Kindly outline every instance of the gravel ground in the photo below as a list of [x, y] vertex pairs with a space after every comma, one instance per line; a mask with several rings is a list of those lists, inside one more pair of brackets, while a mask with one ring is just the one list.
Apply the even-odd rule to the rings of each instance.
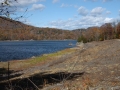
[[[84, 72], [85, 74], [80, 77], [78, 77], [74, 80], [67, 80], [67, 78], [63, 78], [65, 79], [64, 85], [66, 83], [68, 83], [67, 89], [68, 88], [71, 90], [120, 90], [120, 40], [106, 40], [108, 41], [98, 42], [92, 42], [85, 44], [81, 48], [80, 46], [77, 54], [72, 57], [71, 57], [63, 62], [58, 64], [52, 65], [54, 66], [49, 67], [49, 70], [56, 72], [66, 71], [67, 72]], [[72, 85], [71, 83], [72, 81]], [[67, 90], [66, 88], [65, 90]]]

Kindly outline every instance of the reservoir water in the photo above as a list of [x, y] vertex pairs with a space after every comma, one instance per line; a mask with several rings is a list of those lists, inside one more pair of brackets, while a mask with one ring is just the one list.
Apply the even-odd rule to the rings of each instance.
[[[34, 56], [39, 56], [43, 54], [53, 53], [54, 52], [68, 48], [74, 47], [76, 46], [76, 42], [78, 41], [72, 40], [65, 40], [61, 41], [0, 41], [0, 61], [4, 61], [15, 60], [19, 60], [33, 57]], [[73, 43], [70, 45], [68, 44]]]

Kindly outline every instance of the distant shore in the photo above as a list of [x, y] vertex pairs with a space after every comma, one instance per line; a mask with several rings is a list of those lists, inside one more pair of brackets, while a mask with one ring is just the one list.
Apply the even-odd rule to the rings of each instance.
[[0, 40], [1, 41], [73, 41], [71, 40], [76, 41], [78, 40], [73, 39], [69, 39], [57, 40], [37, 40], [31, 39], [29, 40]]

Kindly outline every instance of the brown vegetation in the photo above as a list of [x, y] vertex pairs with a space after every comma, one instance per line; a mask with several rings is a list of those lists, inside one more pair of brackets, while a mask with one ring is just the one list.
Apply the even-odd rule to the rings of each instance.
[[4, 17], [0, 17], [0, 40], [32, 40], [30, 39], [35, 40], [57, 40], [72, 39], [77, 39], [80, 34], [80, 33], [82, 29], [81, 30], [77, 30], [73, 31], [65, 30], [53, 28], [40, 28], [24, 24], [18, 21], [14, 21], [10, 19]]
[[112, 23], [106, 23], [102, 25], [99, 27], [95, 26], [91, 27], [89, 27], [86, 29], [82, 29], [70, 30], [72, 31], [68, 30], [64, 30], [55, 28], [42, 28], [36, 27], [29, 25], [24, 24], [18, 21], [15, 21], [4, 17], [0, 17], [0, 40], [57, 40], [72, 39], [85, 42], [86, 44], [86, 42], [95, 41], [100, 41], [114, 39], [119, 39], [120, 37], [120, 22], [116, 23], [118, 24]]

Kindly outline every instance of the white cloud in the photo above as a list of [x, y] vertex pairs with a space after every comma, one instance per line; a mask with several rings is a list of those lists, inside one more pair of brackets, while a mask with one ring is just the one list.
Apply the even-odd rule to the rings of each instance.
[[88, 10], [84, 7], [82, 6], [78, 8], [78, 13], [83, 16], [86, 16], [88, 14]]
[[61, 20], [53, 21], [49, 23], [50, 27], [58, 28], [65, 29], [73, 29], [77, 27], [74, 22], [76, 22], [74, 20], [70, 19], [66, 20]]
[[55, 3], [59, 2], [59, 0], [53, 0], [53, 3]]
[[[112, 18], [107, 17], [107, 15], [111, 13], [111, 12], [106, 10], [105, 8], [99, 7], [94, 8], [91, 10], [86, 9], [86, 8], [82, 6], [78, 8], [78, 12], [81, 16], [78, 15], [73, 17], [72, 19], [64, 20], [58, 20], [50, 22], [49, 25], [51, 27], [65, 29], [73, 30], [74, 29], [81, 28], [85, 28], [93, 26], [100, 26], [105, 23], [109, 23], [114, 21], [114, 19]], [[62, 6], [67, 7], [69, 6], [67, 4], [63, 4]]]
[[63, 3], [62, 4], [60, 7], [64, 8], [65, 7], [71, 7], [78, 8], [78, 5], [74, 5], [70, 4], [72, 5]]
[[101, 7], [97, 7], [93, 9], [92, 8], [91, 15], [95, 16], [102, 15], [102, 13], [103, 13], [105, 9]]
[[120, 9], [119, 11], [119, 16], [120, 14]]
[[29, 5], [30, 4], [38, 2], [40, 0], [16, 0], [18, 1], [13, 3], [12, 1], [12, 5], [21, 6]]
[[73, 5], [66, 4], [62, 3], [61, 7], [72, 7]]
[[17, 2], [22, 5], [23, 5], [26, 4], [24, 5], [32, 3], [35, 3], [39, 0], [18, 0]]
[[91, 1], [95, 2], [99, 0], [83, 0], [86, 1]]
[[113, 0], [103, 0], [103, 2], [108, 2]]
[[51, 27], [64, 29], [68, 29], [71, 30], [81, 28], [85, 28], [93, 26], [100, 26], [105, 23], [113, 22], [115, 20], [112, 18], [104, 17], [100, 16], [96, 17], [92, 16], [84, 16], [80, 18], [74, 18], [66, 20], [58, 20], [50, 22], [49, 25]]
[[39, 0], [40, 2], [45, 1], [47, 0]]
[[106, 11], [107, 16], [108, 14], [112, 14], [111, 13], [110, 11]]
[[[45, 6], [41, 4], [34, 4], [36, 3], [45, 1], [47, 0], [15, 0], [17, 1], [13, 0], [9, 0], [10, 8], [13, 9], [14, 7], [14, 11], [17, 12], [17, 11], [20, 12], [18, 11], [25, 12], [27, 9], [28, 5], [32, 5], [32, 8], [28, 10], [33, 10], [37, 9], [42, 10], [46, 7]], [[4, 2], [6, 0], [0, 0], [0, 3]]]
[[63, 4], [59, 7], [68, 7], [68, 4], [61, 3]]
[[105, 2], [114, 1], [112, 0], [83, 0], [86, 1], [90, 1], [95, 2], [100, 1]]
[[33, 23], [29, 20], [28, 19], [23, 17], [24, 18], [14, 19], [24, 23], [25, 24], [29, 25], [33, 25]]
[[42, 4], [33, 4], [31, 9], [29, 10], [40, 10], [40, 11], [44, 9], [46, 7]]
[[0, 0], [0, 3], [3, 3], [4, 0]]
[[104, 23], [109, 23], [107, 22], [111, 23], [115, 20], [112, 18], [105, 18], [104, 21]]
[[11, 0], [11, 3], [10, 4], [14, 6], [25, 6], [30, 4], [34, 4], [34, 3], [46, 1], [47, 0], [16, 0], [16, 2], [13, 0]]

